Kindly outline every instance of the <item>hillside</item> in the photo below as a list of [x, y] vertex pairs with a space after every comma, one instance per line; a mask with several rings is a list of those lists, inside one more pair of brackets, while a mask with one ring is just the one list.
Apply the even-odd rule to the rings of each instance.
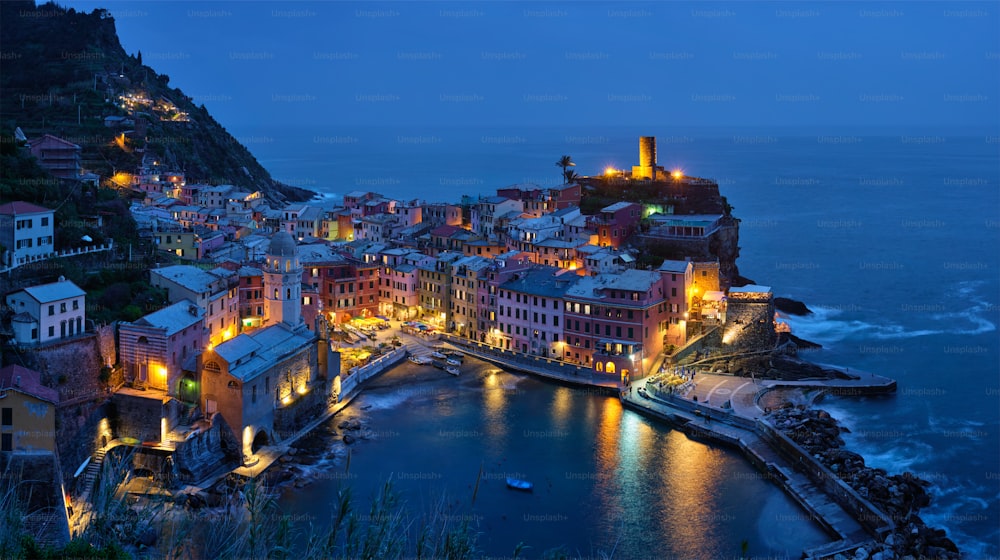
[[[48, 132], [81, 145], [84, 167], [105, 177], [119, 171], [134, 171], [145, 155], [185, 172], [189, 183], [230, 184], [263, 192], [273, 201], [310, 199], [314, 193], [273, 180], [252, 154], [209, 114], [204, 105], [197, 106], [180, 89], [169, 87], [170, 77], [142, 63], [141, 53], [127, 54], [119, 42], [113, 17], [104, 9], [85, 14], [50, 3], [37, 6], [32, 1], [6, 0], [0, 3], [0, 123], [4, 143], [11, 143], [14, 129], [19, 126], [30, 139]], [[104, 118], [110, 116], [128, 117], [135, 122], [120, 128], [105, 127]], [[123, 104], [123, 98], [137, 101]]]

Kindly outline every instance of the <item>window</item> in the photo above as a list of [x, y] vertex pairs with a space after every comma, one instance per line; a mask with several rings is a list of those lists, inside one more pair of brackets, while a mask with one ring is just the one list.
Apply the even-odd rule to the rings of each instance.
[[4, 433], [0, 438], [0, 451], [12, 451], [12, 433]]
[[251, 401], [252, 403], [256, 403], [257, 399], [257, 389], [256, 385], [252, 385], [252, 397]]
[[72, 309], [74, 310], [78, 310], [79, 308], [79, 300], [75, 299], [74, 299], [72, 303]]
[[54, 335], [54, 326], [49, 326], [48, 329], [48, 335], [49, 337], [53, 337]]
[[4, 426], [12, 426], [12, 414], [13, 408], [2, 408], [2, 422], [0, 422]]

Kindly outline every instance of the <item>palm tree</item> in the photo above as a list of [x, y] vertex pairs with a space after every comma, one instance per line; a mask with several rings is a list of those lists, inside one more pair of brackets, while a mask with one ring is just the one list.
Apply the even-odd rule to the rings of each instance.
[[570, 179], [567, 174], [567, 168], [576, 165], [572, 160], [571, 156], [567, 155], [563, 155], [560, 160], [556, 162], [556, 166], [562, 167], [563, 180], [568, 183]]
[[578, 174], [572, 170], [568, 170], [564, 172], [565, 183], [568, 184], [572, 183], [579, 178]]

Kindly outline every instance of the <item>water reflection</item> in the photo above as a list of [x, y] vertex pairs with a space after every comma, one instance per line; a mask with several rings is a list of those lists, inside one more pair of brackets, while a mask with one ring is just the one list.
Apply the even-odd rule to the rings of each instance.
[[500, 446], [505, 442], [508, 432], [508, 426], [506, 418], [507, 402], [507, 391], [503, 385], [502, 374], [492, 368], [483, 380], [483, 423], [488, 439]]
[[713, 508], [719, 505], [714, 492], [722, 478], [717, 468], [719, 460], [718, 453], [712, 448], [691, 440], [679, 432], [670, 432], [667, 436], [667, 443], [662, 452], [667, 471], [661, 480], [665, 485], [661, 492], [664, 497], [669, 496], [669, 500], [664, 500], [668, 514], [661, 517], [661, 529], [676, 545], [679, 550], [702, 551], [710, 550], [714, 544], [706, 540], [706, 535], [717, 534], [722, 530], [720, 523], [724, 516]]

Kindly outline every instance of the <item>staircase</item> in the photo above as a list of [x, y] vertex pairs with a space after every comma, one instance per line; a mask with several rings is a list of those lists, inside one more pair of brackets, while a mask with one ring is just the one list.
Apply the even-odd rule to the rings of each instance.
[[80, 500], [85, 503], [89, 502], [90, 496], [93, 490], [97, 476], [100, 473], [102, 466], [108, 448], [104, 447], [96, 450], [84, 474], [83, 483], [83, 490], [80, 496]]

